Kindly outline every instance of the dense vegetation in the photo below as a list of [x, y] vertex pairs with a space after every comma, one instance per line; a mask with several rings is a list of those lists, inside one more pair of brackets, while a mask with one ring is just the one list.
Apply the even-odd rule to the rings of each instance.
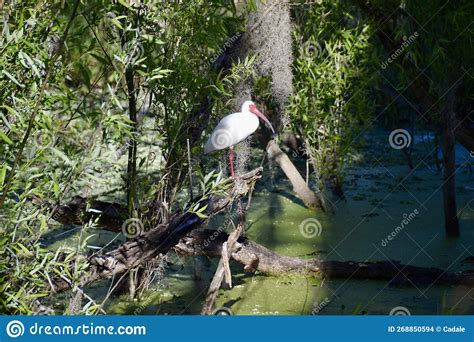
[[[41, 298], [50, 295], [48, 285], [53, 277], [64, 276], [74, 282], [88, 269], [82, 256], [88, 254], [87, 241], [98, 225], [96, 218], [85, 221], [77, 247], [52, 250], [42, 246], [41, 237], [56, 223], [57, 207], [80, 195], [85, 198], [108, 196], [125, 207], [129, 217], [141, 220], [140, 229], [167, 222], [173, 213], [184, 210], [201, 213], [202, 208], [188, 208], [195, 195], [215, 191], [221, 178], [228, 176], [210, 172], [218, 163], [215, 158], [203, 156], [202, 147], [216, 123], [225, 113], [238, 111], [240, 105], [242, 85], [250, 85], [252, 98], [264, 108], [279, 131], [276, 140], [283, 146], [283, 134], [291, 134], [299, 143], [291, 159], [307, 158], [312, 167], [310, 185], [321, 196], [343, 195], [345, 166], [353, 160], [352, 148], [363, 141], [359, 132], [377, 125], [395, 129], [401, 124], [410, 126], [412, 135], [416, 130], [431, 130], [437, 135], [433, 144], [442, 146], [444, 154], [445, 194], [448, 199], [446, 229], [448, 235], [458, 235], [454, 189], [453, 146], [455, 139], [465, 147], [473, 151], [474, 52], [472, 19], [474, 8], [473, 1], [365, 1], [325, 0], [312, 2], [282, 1], [271, 7], [274, 1], [188, 1], [13, 1], [0, 2], [0, 117], [2, 124], [0, 134], [1, 233], [0, 240], [0, 312], [14, 314], [31, 314], [37, 312]], [[289, 11], [293, 25], [279, 28], [291, 37], [291, 44], [281, 48], [282, 59], [273, 53], [271, 66], [264, 65], [262, 57], [267, 51], [233, 51], [256, 35], [279, 47], [273, 31], [249, 30], [271, 11]], [[100, 307], [91, 299], [79, 312], [96, 314]], [[290, 64], [292, 75], [283, 78], [275, 69]], [[263, 151], [268, 136], [264, 136], [254, 145]], [[404, 151], [410, 164], [410, 151], [407, 147]], [[278, 93], [279, 89], [289, 89], [289, 94]]]

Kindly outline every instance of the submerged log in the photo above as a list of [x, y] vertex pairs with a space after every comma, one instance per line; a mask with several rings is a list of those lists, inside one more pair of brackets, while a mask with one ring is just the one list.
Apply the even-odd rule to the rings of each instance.
[[[457, 285], [474, 286], [474, 270], [461, 272], [449, 272], [436, 268], [427, 268], [401, 264], [400, 262], [391, 260], [368, 262], [346, 261], [327, 261], [316, 259], [303, 259], [296, 257], [282, 256], [257, 243], [242, 237], [236, 242], [231, 258], [244, 266], [244, 270], [248, 272], [258, 271], [270, 275], [279, 275], [291, 273], [308, 274], [320, 274], [332, 278], [349, 278], [358, 279], [389, 280], [394, 286], [406, 286]], [[210, 230], [192, 232], [182, 239], [174, 248], [179, 255], [196, 256], [221, 257], [221, 244], [227, 240], [228, 236], [224, 231], [216, 236], [215, 231]]]
[[[184, 236], [192, 230], [197, 228], [206, 223], [210, 217], [215, 215], [230, 205], [237, 199], [248, 193], [253, 187], [256, 181], [261, 178], [263, 168], [258, 168], [244, 175], [231, 179], [226, 180], [224, 186], [228, 190], [207, 196], [201, 197], [193, 206], [197, 204], [201, 207], [208, 205], [204, 212], [206, 218], [191, 212], [176, 215], [166, 224], [161, 224], [135, 238], [129, 240], [116, 249], [106, 253], [93, 255], [87, 258], [87, 270], [75, 285], [66, 278], [53, 278], [50, 291], [57, 292], [69, 289], [72, 285], [85, 286], [99, 279], [110, 278], [115, 275], [121, 274], [138, 266], [152, 259], [158, 255], [166, 253]], [[75, 265], [73, 260], [71, 265]]]

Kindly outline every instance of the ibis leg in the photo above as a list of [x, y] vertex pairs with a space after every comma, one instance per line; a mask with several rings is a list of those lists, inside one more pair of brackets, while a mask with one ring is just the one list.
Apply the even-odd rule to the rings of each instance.
[[231, 176], [234, 177], [233, 160], [233, 149], [231, 145], [229, 151], [229, 156], [231, 172]]

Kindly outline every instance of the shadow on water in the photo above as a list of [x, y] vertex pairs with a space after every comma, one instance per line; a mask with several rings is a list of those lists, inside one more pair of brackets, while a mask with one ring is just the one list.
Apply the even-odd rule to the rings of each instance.
[[[366, 261], [398, 260], [405, 264], [428, 267], [436, 267], [452, 272], [473, 269], [473, 264], [468, 262], [474, 253], [474, 230], [470, 229], [474, 223], [473, 176], [469, 169], [474, 159], [465, 160], [465, 152], [459, 151], [457, 182], [457, 197], [462, 238], [447, 240], [444, 234], [441, 186], [443, 177], [429, 165], [432, 161], [423, 159], [423, 152], [430, 149], [421, 142], [413, 147], [414, 172], [408, 168], [402, 152], [387, 150], [387, 137], [390, 132], [374, 132], [368, 138], [367, 146], [355, 155], [355, 161], [346, 169], [345, 188], [345, 200], [337, 202], [332, 213], [308, 210], [292, 194], [291, 185], [278, 169], [265, 167], [263, 179], [257, 183], [247, 218], [246, 236], [281, 255], [344, 261]], [[233, 289], [221, 290], [216, 301], [216, 307], [228, 306], [237, 315], [364, 314], [388, 314], [393, 308], [403, 306], [413, 314], [472, 314], [474, 310], [474, 289], [460, 286], [423, 286], [398, 288], [390, 285], [388, 281], [362, 280], [351, 277], [344, 279], [321, 279], [313, 276], [293, 275], [275, 277], [258, 274], [244, 274], [241, 265], [231, 264]], [[171, 252], [168, 259], [173, 266], [166, 271], [164, 287], [151, 289], [140, 303], [145, 303], [143, 312], [151, 314], [199, 314], [207, 289], [215, 271], [218, 259], [196, 258], [179, 258]], [[123, 297], [110, 298], [106, 312], [133, 314], [137, 304]], [[301, 224], [308, 218], [317, 219], [321, 225], [321, 233], [308, 236], [302, 233]], [[382, 243], [400, 224], [404, 218], [416, 209], [419, 213], [387, 243]], [[207, 229], [217, 229], [225, 220], [226, 214], [212, 219]], [[59, 237], [51, 243], [62, 242]]]
[[[293, 194], [286, 191], [279, 191], [277, 192], [271, 192], [275, 195], [280, 195], [288, 199], [294, 203], [301, 206], [305, 207], [305, 205], [303, 201], [299, 198]], [[276, 196], [275, 196], [275, 197], [279, 198]]]
[[60, 241], [66, 240], [74, 236], [82, 228], [74, 225], [65, 225], [54, 229], [50, 230], [41, 237], [40, 242], [44, 247], [49, 247]]
[[[260, 224], [260, 229], [257, 231], [253, 231], [249, 230], [248, 232], [255, 236], [257, 234], [256, 238], [260, 235], [265, 236], [266, 247], [272, 249], [278, 244], [278, 240], [276, 238], [274, 232], [276, 228], [277, 230], [276, 219], [283, 208], [282, 207], [279, 196], [269, 191], [268, 196], [268, 200], [270, 204], [267, 208], [265, 215], [265, 220], [266, 224], [262, 227]], [[240, 297], [245, 298], [251, 295], [255, 288], [252, 286], [252, 282], [244, 284]], [[269, 306], [271, 299], [267, 293], [261, 293], [261, 301], [264, 306]], [[236, 309], [239, 310], [239, 305], [236, 305]]]

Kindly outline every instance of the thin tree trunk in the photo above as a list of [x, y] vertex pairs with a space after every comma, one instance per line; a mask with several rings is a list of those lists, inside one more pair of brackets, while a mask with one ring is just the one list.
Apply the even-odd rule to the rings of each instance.
[[127, 170], [127, 200], [130, 217], [134, 217], [136, 206], [135, 200], [136, 194], [136, 174], [137, 144], [137, 115], [136, 100], [134, 78], [134, 74], [132, 69], [129, 66], [126, 70], [126, 81], [128, 93], [129, 111], [129, 117], [132, 122], [131, 138], [129, 144]]
[[443, 163], [444, 167], [443, 178], [443, 200], [445, 224], [446, 235], [449, 237], [458, 237], [460, 234], [459, 223], [457, 215], [456, 202], [455, 171], [456, 173], [455, 155], [454, 113], [449, 109], [444, 117], [443, 138], [442, 146], [443, 150]]

